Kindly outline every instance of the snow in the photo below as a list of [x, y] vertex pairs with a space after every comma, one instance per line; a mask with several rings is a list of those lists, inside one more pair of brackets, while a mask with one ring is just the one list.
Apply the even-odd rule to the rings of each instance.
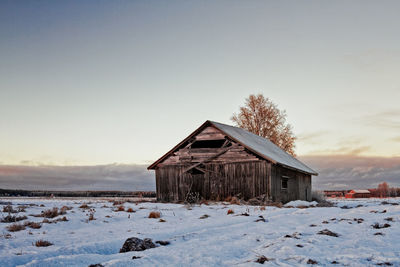
[[295, 200], [297, 201], [292, 201], [285, 204], [284, 206], [287, 207], [295, 207], [306, 206], [304, 207], [316, 206], [318, 203], [316, 201], [308, 202], [309, 201]]
[[[394, 266], [400, 266], [400, 205], [382, 204], [382, 199], [335, 200], [337, 207], [286, 208], [249, 206], [220, 203], [190, 207], [180, 204], [140, 203], [124, 203], [125, 210], [130, 207], [137, 212], [129, 213], [124, 211], [116, 212], [112, 202], [106, 199], [36, 199], [28, 198], [6, 199], [2, 198], [0, 208], [8, 201], [12, 202], [12, 206], [34, 204], [18, 215], [27, 215], [29, 221], [42, 221], [43, 218], [30, 216], [54, 207], [70, 206], [74, 207], [65, 214], [69, 221], [50, 224], [43, 224], [41, 229], [28, 229], [17, 232], [9, 232], [5, 229], [8, 223], [0, 223], [0, 266], [87, 266], [91, 264], [101, 263], [105, 266], [130, 266], [134, 264], [145, 266], [260, 266], [254, 261], [262, 254], [271, 260], [266, 263], [273, 266], [308, 266], [307, 261], [311, 259], [317, 261], [319, 266], [330, 266], [332, 261], [338, 261], [340, 265], [359, 266], [371, 266], [389, 261]], [[128, 237], [151, 238], [155, 241], [160, 240], [170, 241], [172, 244], [138, 252], [118, 253], [124, 242]], [[87, 221], [89, 212], [78, 207], [85, 202], [95, 210], [94, 216], [97, 220]], [[48, 240], [55, 245], [47, 247], [36, 247], [31, 244], [40, 239]], [[166, 222], [147, 218], [150, 211], [159, 211]], [[316, 234], [324, 228], [339, 234], [339, 237]], [[375, 230], [371, 225], [377, 223], [381, 224], [388, 223], [391, 227]], [[400, 199], [385, 199], [391, 203], [400, 204]], [[290, 206], [307, 206], [297, 201]], [[228, 209], [232, 209], [234, 214], [227, 215]], [[263, 216], [267, 221], [255, 221]], [[205, 214], [210, 216], [204, 219], [198, 219]], [[4, 238], [7, 233], [11, 233], [11, 238]], [[138, 259], [132, 259], [132, 256], [142, 256]], [[359, 223], [353, 219], [364, 219]], [[8, 214], [2, 212], [0, 218]], [[394, 218], [389, 222], [384, 218]], [[378, 232], [384, 235], [373, 235]], [[246, 213], [250, 216], [241, 216]]]

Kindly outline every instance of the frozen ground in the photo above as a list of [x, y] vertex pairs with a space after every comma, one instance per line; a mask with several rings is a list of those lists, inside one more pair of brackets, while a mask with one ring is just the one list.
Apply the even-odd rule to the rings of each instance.
[[[11, 202], [14, 209], [21, 205], [26, 205], [26, 211], [11, 215], [28, 216], [25, 221], [41, 222], [44, 218], [30, 216], [55, 207], [69, 206], [73, 208], [66, 213], [51, 220], [66, 216], [68, 220], [55, 223], [43, 223], [40, 229], [27, 229], [11, 233], [5, 228], [11, 223], [0, 223], [0, 266], [86, 266], [99, 263], [105, 266], [236, 266], [260, 265], [256, 260], [263, 255], [269, 260], [264, 263], [273, 266], [308, 266], [312, 263], [318, 262], [315, 266], [366, 266], [385, 265], [400, 266], [400, 205], [382, 204], [383, 199], [355, 200], [339, 200], [336, 207], [312, 208], [285, 208], [269, 207], [263, 208], [252, 206], [223, 204], [223, 203], [189, 207], [178, 204], [140, 203], [123, 203], [125, 209], [132, 208], [134, 212], [114, 211], [117, 207], [107, 200], [85, 199], [74, 200], [40, 199], [2, 199], [0, 205], [1, 211], [7, 202]], [[124, 242], [128, 237], [150, 238], [154, 241], [159, 240], [170, 241], [170, 245], [138, 252], [118, 253]], [[37, 247], [32, 244], [41, 239], [49, 241], [54, 245], [46, 247]], [[164, 222], [148, 218], [150, 211], [159, 211]], [[84, 203], [93, 208], [95, 220], [88, 221], [90, 213], [88, 209], [78, 208]], [[317, 234], [324, 229], [337, 233], [338, 237]], [[386, 222], [390, 227], [378, 229], [372, 227], [376, 222], [383, 226]], [[389, 203], [400, 204], [400, 199], [387, 199]], [[2, 211], [0, 219], [9, 214]], [[233, 210], [234, 214], [226, 214], [229, 209]], [[131, 258], [139, 255], [138, 259]]]

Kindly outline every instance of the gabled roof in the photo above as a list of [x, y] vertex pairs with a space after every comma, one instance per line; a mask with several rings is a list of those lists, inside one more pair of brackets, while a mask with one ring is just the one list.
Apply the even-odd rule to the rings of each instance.
[[166, 158], [183, 144], [206, 127], [211, 125], [218, 129], [233, 140], [259, 156], [274, 163], [312, 175], [318, 175], [316, 172], [295, 158], [274, 144], [269, 140], [240, 128], [216, 122], [212, 121], [207, 121], [201, 125], [201, 126], [185, 139], [158, 160], [148, 167], [148, 169], [154, 169], [158, 163], [162, 162]]
[[360, 193], [367, 194], [372, 193], [368, 190], [351, 190], [355, 193]]

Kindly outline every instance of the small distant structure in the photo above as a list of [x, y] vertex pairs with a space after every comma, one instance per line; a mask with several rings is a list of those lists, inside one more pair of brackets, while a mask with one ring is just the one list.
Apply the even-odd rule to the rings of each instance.
[[351, 191], [346, 194], [345, 193], [345, 198], [370, 198], [371, 196], [371, 192], [368, 190], [351, 190]]
[[324, 191], [325, 197], [332, 198], [340, 198], [345, 196], [345, 192], [343, 191], [338, 191], [326, 190]]

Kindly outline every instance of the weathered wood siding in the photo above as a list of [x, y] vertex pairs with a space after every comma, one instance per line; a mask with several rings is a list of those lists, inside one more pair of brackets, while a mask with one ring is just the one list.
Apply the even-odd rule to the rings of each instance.
[[[182, 147], [167, 158], [159, 166], [164, 166], [176, 164], [178, 165], [194, 163], [199, 162], [208, 158], [220, 152], [225, 148], [192, 148], [189, 143], [188, 145]], [[238, 162], [259, 161], [260, 159], [252, 153], [248, 153], [244, 147], [239, 144], [235, 144], [235, 146], [230, 149], [225, 153], [212, 161], [215, 162]], [[197, 135], [193, 138], [192, 142], [199, 141], [203, 141], [226, 140], [226, 136], [214, 127], [207, 127]]]
[[[306, 174], [286, 168], [282, 166], [278, 165], [273, 165], [271, 172], [271, 183], [272, 181], [271, 192], [272, 200], [276, 201], [280, 201], [284, 203], [294, 200], [304, 200], [311, 201], [311, 175]], [[282, 189], [282, 178], [285, 177], [288, 181], [288, 189]]]
[[183, 171], [188, 165], [176, 165], [164, 166], [156, 169], [156, 177], [157, 199], [163, 201], [184, 201], [190, 189], [191, 192], [198, 192], [203, 199], [223, 199], [229, 196], [233, 196], [240, 193], [243, 198], [247, 199], [264, 194], [269, 194], [268, 189], [268, 185], [270, 181], [270, 174], [271, 164], [265, 161], [257, 161], [253, 162], [227, 163], [222, 164], [216, 163], [204, 164], [205, 174], [191, 174]]

